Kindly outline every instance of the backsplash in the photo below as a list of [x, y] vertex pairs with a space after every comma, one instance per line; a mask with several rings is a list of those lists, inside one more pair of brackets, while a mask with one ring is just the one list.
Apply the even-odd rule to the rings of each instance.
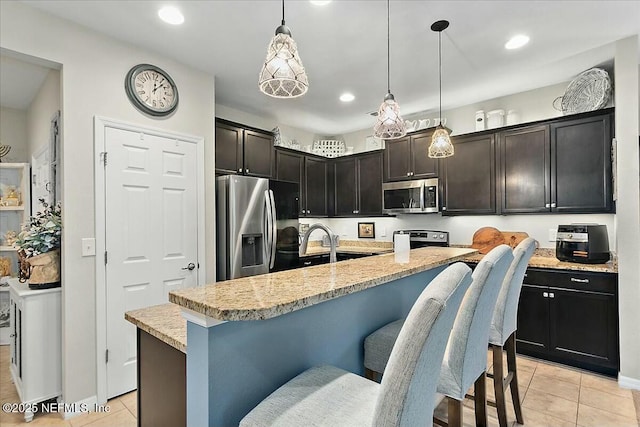
[[[301, 223], [310, 224], [319, 222], [328, 226], [343, 239], [366, 241], [371, 239], [357, 239], [358, 222], [375, 222], [375, 241], [393, 241], [393, 230], [408, 229], [426, 229], [448, 231], [451, 245], [466, 245], [471, 244], [474, 232], [481, 227], [489, 226], [497, 228], [502, 231], [522, 231], [539, 241], [540, 248], [555, 248], [555, 240], [550, 241], [550, 230], [556, 230], [559, 224], [582, 223], [595, 223], [607, 225], [610, 247], [613, 252], [617, 250], [615, 238], [615, 214], [589, 214], [571, 215], [567, 214], [490, 216], [460, 216], [444, 217], [439, 214], [417, 215], [400, 215], [396, 217], [348, 218], [300, 218]], [[313, 240], [320, 240], [323, 233], [317, 234], [312, 235]]]

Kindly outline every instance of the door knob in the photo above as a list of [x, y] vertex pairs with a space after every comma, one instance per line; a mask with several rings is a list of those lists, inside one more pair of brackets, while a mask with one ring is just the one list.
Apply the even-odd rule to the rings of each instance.
[[187, 265], [188, 266], [181, 269], [182, 270], [187, 270], [191, 271], [195, 269], [195, 267], [196, 267], [194, 263], [190, 263]]

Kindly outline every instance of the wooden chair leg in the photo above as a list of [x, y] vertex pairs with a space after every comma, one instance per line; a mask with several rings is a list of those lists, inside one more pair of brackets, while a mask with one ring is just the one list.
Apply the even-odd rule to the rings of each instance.
[[373, 381], [378, 381], [376, 380], [377, 376], [377, 373], [374, 371], [370, 369], [365, 367], [364, 372], [365, 378], [366, 378]]
[[448, 419], [447, 421], [448, 427], [462, 427], [463, 423], [463, 402], [458, 400], [447, 397], [448, 403]]
[[506, 407], [504, 382], [503, 355], [503, 347], [494, 345], [491, 345], [493, 357], [493, 377], [495, 400], [499, 424], [500, 427], [506, 427], [507, 425]]
[[517, 373], [516, 354], [516, 332], [514, 331], [505, 343], [505, 348], [507, 356], [507, 364], [508, 372], [512, 374], [511, 380], [509, 385], [510, 387], [517, 424], [524, 424], [520, 398], [519, 395], [519, 389]]
[[474, 396], [476, 427], [486, 427], [488, 423], [487, 416], [486, 391], [486, 372], [483, 372], [476, 380], [474, 384]]

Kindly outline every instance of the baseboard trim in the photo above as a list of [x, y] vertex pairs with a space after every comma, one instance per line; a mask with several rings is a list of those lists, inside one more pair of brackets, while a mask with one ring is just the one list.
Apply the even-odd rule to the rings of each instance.
[[624, 376], [619, 374], [618, 379], [618, 383], [620, 387], [637, 390], [640, 390], [640, 379], [633, 378]]
[[88, 412], [95, 412], [97, 407], [97, 396], [94, 395], [88, 398], [72, 403], [64, 403], [63, 419], [69, 419]]

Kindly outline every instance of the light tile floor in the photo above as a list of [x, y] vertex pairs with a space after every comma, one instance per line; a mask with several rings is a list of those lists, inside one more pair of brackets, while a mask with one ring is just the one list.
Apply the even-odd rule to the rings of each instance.
[[[0, 427], [35, 426], [57, 427], [61, 426], [68, 427], [137, 427], [137, 397], [135, 391], [107, 401], [109, 412], [93, 412], [84, 414], [65, 420], [57, 413], [40, 413], [35, 415], [32, 422], [26, 424], [23, 413], [6, 413], [0, 409]], [[8, 403], [18, 403], [19, 399], [16, 389], [13, 383], [9, 369], [9, 346], [0, 346], [0, 404]]]
[[[631, 391], [620, 388], [614, 380], [583, 371], [519, 356], [518, 362], [519, 385], [522, 402], [525, 427], [639, 427]], [[0, 427], [28, 426], [103, 427], [134, 427], [137, 423], [136, 391], [110, 400], [108, 404], [110, 411], [106, 413], [87, 413], [64, 421], [57, 413], [37, 414], [31, 423], [25, 423], [22, 414], [0, 412]], [[0, 346], [0, 403], [18, 403], [18, 397], [9, 372], [9, 346]], [[464, 403], [464, 426], [475, 426], [475, 420], [472, 400], [466, 399]], [[488, 407], [489, 427], [498, 427], [497, 417], [494, 408]], [[508, 406], [507, 414], [510, 425], [517, 427], [512, 406]], [[494, 399], [492, 380], [487, 379], [487, 399]], [[442, 404], [436, 409], [436, 415], [446, 419], [446, 407]], [[488, 365], [491, 369], [491, 358], [488, 356]], [[506, 396], [510, 403], [510, 394]]]

